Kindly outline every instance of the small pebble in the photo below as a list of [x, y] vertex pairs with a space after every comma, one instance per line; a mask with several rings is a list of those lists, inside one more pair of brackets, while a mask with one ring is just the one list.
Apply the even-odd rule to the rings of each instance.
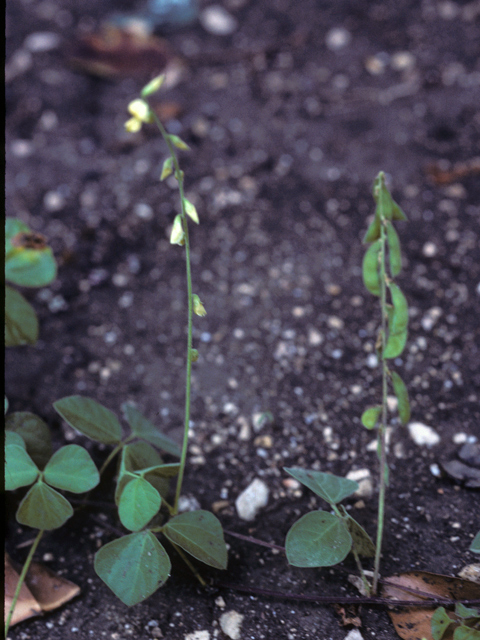
[[137, 203], [134, 208], [134, 213], [140, 218], [144, 220], [149, 220], [153, 218], [153, 210], [151, 206], [145, 203]]
[[178, 503], [178, 510], [180, 513], [185, 512], [195, 511], [201, 509], [201, 505], [195, 497], [187, 496], [180, 496]]
[[60, 37], [56, 33], [50, 32], [35, 32], [26, 37], [24, 44], [25, 49], [32, 53], [40, 53], [52, 50], [58, 47], [60, 43]]
[[342, 27], [335, 27], [330, 30], [327, 34], [325, 40], [327, 48], [333, 51], [337, 51], [342, 49], [348, 45], [351, 40], [351, 36], [350, 32], [346, 29]]
[[210, 640], [210, 634], [208, 630], [197, 630], [184, 636], [184, 640]]
[[205, 8], [201, 13], [199, 17], [200, 22], [206, 31], [214, 35], [225, 36], [230, 35], [235, 32], [238, 27], [238, 21], [220, 5], [212, 5]]
[[13, 141], [10, 146], [11, 150], [13, 156], [19, 158], [24, 158], [28, 157], [33, 153], [34, 147], [32, 141], [19, 139]]
[[266, 484], [261, 480], [257, 478], [236, 498], [235, 505], [239, 516], [242, 520], [249, 521], [254, 520], [260, 509], [267, 505], [269, 496], [269, 490]]
[[439, 465], [435, 463], [434, 463], [430, 465], [430, 471], [432, 475], [436, 477], [440, 477], [441, 475], [441, 471]]
[[344, 640], [363, 640], [363, 637], [358, 629], [352, 629], [347, 635]]
[[415, 56], [408, 51], [396, 52], [398, 53], [393, 54], [391, 61], [391, 65], [394, 70], [398, 71], [402, 71], [412, 69], [415, 65]]
[[413, 422], [408, 425], [408, 429], [411, 437], [417, 445], [430, 447], [435, 445], [440, 442], [440, 436], [430, 427], [422, 423], [418, 422]]
[[475, 564], [466, 565], [458, 574], [459, 577], [464, 579], [469, 580], [478, 584], [480, 584], [480, 563], [473, 563]]
[[366, 468], [363, 469], [353, 470], [349, 472], [346, 476], [347, 479], [352, 480], [358, 483], [359, 487], [357, 491], [353, 495], [358, 498], [366, 499], [370, 498], [373, 494], [373, 483], [370, 470]]
[[45, 208], [50, 212], [56, 212], [62, 210], [66, 204], [65, 199], [61, 194], [56, 191], [48, 191], [45, 195], [43, 200]]
[[224, 634], [233, 640], [240, 640], [241, 636], [240, 634], [240, 630], [244, 617], [244, 616], [236, 611], [232, 610], [225, 613], [220, 617], [220, 626]]

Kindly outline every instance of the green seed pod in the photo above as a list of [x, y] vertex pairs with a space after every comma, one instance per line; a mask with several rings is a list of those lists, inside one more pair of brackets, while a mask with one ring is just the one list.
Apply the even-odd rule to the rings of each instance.
[[141, 97], [144, 98], [148, 97], [153, 94], [157, 92], [161, 87], [165, 79], [165, 74], [163, 74], [158, 76], [153, 79], [142, 89], [141, 93]]
[[379, 264], [379, 258], [381, 246], [381, 241], [377, 240], [369, 247], [364, 256], [362, 272], [363, 272], [363, 281], [368, 291], [375, 295], [379, 296], [381, 291], [380, 287]]
[[405, 347], [407, 339], [408, 333], [407, 329], [405, 331], [399, 334], [389, 335], [387, 341], [383, 355], [386, 359], [390, 359], [398, 357], [403, 351]]
[[387, 239], [389, 250], [389, 254], [390, 270], [392, 277], [396, 277], [400, 273], [402, 264], [401, 261], [401, 251], [399, 238], [397, 233], [391, 222], [387, 222]]
[[395, 201], [393, 201], [393, 213], [392, 220], [407, 221], [409, 220], [403, 211]]
[[398, 335], [406, 331], [408, 324], [408, 306], [406, 298], [396, 283], [390, 282], [388, 285], [391, 294], [393, 306], [393, 316], [391, 322], [389, 325], [389, 331], [390, 335]]
[[371, 407], [364, 411], [361, 417], [361, 421], [363, 425], [368, 429], [373, 429], [377, 423], [382, 409], [381, 405], [376, 405], [378, 406]]
[[185, 234], [183, 228], [182, 219], [180, 214], [177, 214], [174, 220], [170, 237], [170, 244], [177, 244], [183, 246], [185, 242]]
[[162, 181], [168, 177], [173, 173], [173, 160], [171, 156], [167, 157], [169, 158], [166, 158], [163, 164], [162, 171], [160, 177], [160, 181]]
[[405, 425], [409, 422], [411, 413], [408, 392], [405, 384], [401, 378], [395, 371], [391, 373], [394, 392], [398, 402], [398, 411], [401, 423]]
[[370, 243], [380, 238], [381, 234], [381, 224], [380, 219], [376, 214], [374, 219], [369, 226], [365, 235], [362, 242], [365, 243]]
[[201, 301], [198, 295], [194, 294], [193, 295], [192, 297], [193, 301], [193, 310], [195, 314], [201, 317], [203, 317], [207, 315], [207, 313], [204, 306]]

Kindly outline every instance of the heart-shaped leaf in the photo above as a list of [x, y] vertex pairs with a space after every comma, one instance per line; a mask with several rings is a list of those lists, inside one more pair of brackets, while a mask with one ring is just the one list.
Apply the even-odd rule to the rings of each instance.
[[99, 473], [88, 452], [84, 448], [77, 445], [66, 445], [57, 451], [52, 457], [48, 463], [44, 471], [44, 478], [47, 483], [56, 488], [76, 493], [82, 493], [90, 490], [98, 485], [100, 478]]
[[337, 564], [345, 559], [352, 547], [352, 539], [348, 530], [341, 518], [323, 511], [315, 511], [305, 515], [292, 526], [287, 535], [286, 542], [286, 553], [288, 561], [291, 565], [299, 567], [318, 567], [331, 566]]
[[199, 560], [210, 566], [220, 569], [227, 569], [227, 551], [220, 522], [214, 515], [207, 511], [198, 510], [180, 514], [172, 518], [162, 529], [165, 536], [172, 542], [180, 547]]
[[299, 468], [284, 468], [284, 470], [323, 499], [330, 504], [336, 504], [340, 502], [345, 498], [357, 491], [360, 486], [354, 481], [331, 474]]
[[125, 536], [107, 544], [98, 551], [95, 557], [94, 567], [98, 575], [124, 604], [132, 606], [146, 599], [158, 589], [169, 577], [171, 568], [170, 560], [164, 548], [150, 531], [145, 531]]
[[118, 507], [120, 520], [125, 527], [132, 531], [138, 531], [145, 527], [152, 518], [158, 513], [161, 503], [161, 497], [157, 490], [146, 480], [140, 477], [137, 477], [126, 484], [121, 494]]
[[39, 329], [37, 317], [34, 309], [27, 301], [22, 294], [8, 286], [5, 286], [5, 346], [9, 347], [29, 344], [33, 344], [37, 341]]
[[16, 514], [17, 522], [37, 529], [50, 530], [61, 527], [73, 514], [73, 510], [69, 502], [59, 493], [41, 481], [33, 485], [20, 504]]
[[123, 403], [122, 410], [127, 421], [135, 435], [149, 442], [158, 448], [172, 455], [180, 457], [181, 451], [179, 445], [160, 432], [158, 428], [129, 403]]
[[40, 469], [44, 468], [52, 454], [51, 434], [47, 425], [41, 418], [34, 414], [29, 412], [16, 412], [7, 416], [5, 423], [5, 428], [19, 434], [25, 442], [27, 451], [36, 464]]
[[[20, 487], [32, 484], [38, 478], [39, 471], [35, 464], [28, 454], [25, 448], [17, 444], [7, 444], [5, 447], [5, 490], [14, 490]], [[13, 436], [17, 434], [10, 434]]]
[[106, 444], [117, 444], [121, 442], [122, 434], [121, 426], [115, 414], [94, 400], [77, 395], [66, 397], [55, 402], [53, 405], [55, 409], [68, 424], [80, 432], [93, 440]]
[[347, 515], [346, 522], [348, 529], [353, 541], [353, 546], [357, 553], [365, 557], [375, 557], [375, 546], [369, 535], [361, 525], [355, 520], [351, 516]]

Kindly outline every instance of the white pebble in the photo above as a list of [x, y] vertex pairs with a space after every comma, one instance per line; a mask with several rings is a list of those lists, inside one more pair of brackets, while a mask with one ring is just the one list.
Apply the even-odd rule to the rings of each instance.
[[15, 140], [11, 143], [11, 151], [14, 156], [18, 158], [24, 158], [29, 157], [33, 153], [34, 147], [32, 141], [19, 139]]
[[56, 191], [48, 191], [45, 195], [43, 200], [45, 208], [50, 212], [54, 212], [59, 211], [64, 208], [65, 204], [66, 204], [65, 199], [61, 194]]
[[422, 252], [424, 256], [429, 257], [434, 257], [437, 253], [438, 250], [436, 245], [432, 242], [428, 240], [423, 246]]
[[153, 210], [151, 206], [145, 203], [139, 203], [135, 205], [134, 210], [135, 215], [144, 220], [149, 220], [153, 218]]
[[370, 469], [364, 468], [350, 471], [346, 476], [347, 479], [352, 480], [358, 483], [359, 487], [357, 491], [353, 495], [358, 498], [362, 498], [367, 499], [371, 497], [373, 493], [373, 484]]
[[210, 640], [210, 634], [208, 630], [198, 630], [184, 636], [184, 640]]
[[25, 49], [32, 53], [40, 53], [52, 50], [58, 47], [60, 43], [60, 37], [56, 34], [52, 32], [35, 32], [26, 37], [24, 44]]
[[195, 497], [189, 496], [180, 496], [178, 503], [178, 510], [180, 513], [187, 512], [196, 511], [201, 509], [201, 505]]
[[411, 437], [417, 445], [430, 447], [435, 445], [440, 442], [440, 436], [430, 427], [422, 423], [418, 422], [413, 422], [408, 425], [408, 429]]
[[269, 490], [266, 484], [261, 480], [257, 478], [252, 481], [252, 482], [237, 498], [235, 502], [236, 509], [239, 516], [242, 520], [249, 521], [254, 520], [260, 509], [267, 505], [269, 496]]
[[363, 640], [363, 637], [358, 629], [352, 629], [347, 635], [344, 640]]
[[456, 433], [453, 437], [453, 442], [456, 444], [465, 444], [463, 443], [467, 442], [467, 434], [462, 432], [458, 432], [460, 433]]
[[436, 477], [440, 477], [441, 475], [441, 471], [438, 464], [434, 463], [430, 465], [430, 471], [432, 475]]
[[317, 346], [321, 344], [324, 340], [323, 336], [319, 331], [314, 328], [310, 328], [308, 332], [308, 341], [309, 345], [313, 346]]
[[238, 21], [220, 5], [211, 5], [202, 11], [199, 18], [201, 23], [205, 30], [214, 35], [226, 36], [231, 34], [238, 28]]
[[220, 625], [223, 633], [233, 640], [240, 640], [240, 630], [242, 622], [243, 622], [244, 616], [236, 611], [232, 610], [225, 613], [220, 617]]
[[480, 584], [480, 563], [473, 563], [462, 568], [462, 569], [458, 574], [459, 577], [464, 579], [469, 580], [478, 584]]
[[351, 34], [345, 28], [341, 27], [337, 27], [332, 29], [327, 33], [326, 38], [326, 44], [327, 48], [333, 51], [339, 50], [343, 48], [349, 44], [351, 40]]
[[401, 71], [411, 69], [415, 66], [415, 56], [409, 52], [404, 51], [393, 54], [391, 61], [391, 65], [394, 70]]

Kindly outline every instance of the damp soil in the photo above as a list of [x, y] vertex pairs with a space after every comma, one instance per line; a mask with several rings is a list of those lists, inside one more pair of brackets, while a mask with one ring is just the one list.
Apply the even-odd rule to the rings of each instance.
[[[194, 342], [200, 354], [193, 376], [192, 429], [184, 492], [206, 509], [214, 507], [225, 529], [283, 546], [288, 527], [309, 510], [325, 506], [309, 492], [288, 485], [283, 467], [300, 466], [345, 475], [353, 469], [368, 469], [377, 478], [377, 461], [371, 434], [360, 425], [361, 411], [379, 397], [379, 371], [373, 360], [379, 308], [361, 283], [362, 239], [372, 207], [371, 184], [380, 169], [387, 173], [393, 193], [410, 220], [399, 225], [405, 268], [398, 281], [410, 303], [409, 345], [396, 367], [410, 389], [413, 421], [425, 423], [439, 435], [439, 443], [429, 447], [416, 444], [406, 428], [394, 426], [390, 450], [390, 472], [383, 553], [383, 575], [419, 568], [451, 575], [476, 559], [467, 549], [479, 527], [479, 492], [431, 470], [455, 456], [463, 439], [479, 435], [480, 182], [474, 161], [480, 147], [479, 3], [389, 0], [376, 3], [269, 0], [225, 0], [224, 7], [239, 21], [232, 34], [218, 37], [197, 24], [166, 36], [173, 50], [184, 59], [184, 79], [161, 97], [173, 111], [166, 125], [192, 147], [182, 158], [188, 196], [196, 203], [202, 223], [191, 231], [194, 286], [209, 314], [195, 321]], [[76, 393], [92, 397], [120, 415], [120, 404], [129, 400], [171, 437], [181, 440], [186, 307], [183, 253], [167, 241], [178, 198], [173, 184], [157, 182], [166, 149], [153, 129], [134, 136], [125, 134], [126, 106], [143, 85], [145, 77], [95, 78], [70, 67], [66, 51], [78, 34], [94, 30], [116, 10], [138, 10], [131, 2], [52, 0], [7, 2], [6, 167], [6, 211], [47, 236], [59, 262], [58, 278], [47, 289], [24, 291], [41, 318], [38, 345], [6, 352], [6, 391], [12, 411], [33, 411], [49, 422], [57, 447], [65, 442], [85, 444], [99, 464], [107, 453], [63, 424], [51, 406], [56, 399]], [[333, 607], [243, 593], [217, 585], [221, 582], [297, 594], [356, 595], [346, 577], [356, 569], [351, 559], [332, 569], [305, 570], [288, 566], [284, 554], [227, 536], [230, 563], [225, 573], [201, 569], [213, 586], [203, 589], [176, 558], [172, 578], [145, 602], [127, 609], [93, 572], [93, 556], [121, 524], [109, 503], [112, 487], [106, 480], [86, 510], [79, 511], [62, 529], [46, 533], [37, 553], [51, 568], [82, 586], [81, 596], [61, 609], [12, 628], [11, 640], [182, 639], [199, 630], [198, 638], [224, 638], [218, 619], [230, 609], [244, 616], [239, 637], [243, 640], [343, 640], [348, 632]], [[269, 503], [251, 523], [239, 519], [234, 499], [257, 477], [270, 487]], [[396, 635], [384, 608], [360, 608], [362, 637], [389, 640]], [[33, 533], [14, 522], [14, 499], [8, 512], [7, 549], [21, 563]], [[374, 536], [377, 500], [373, 497], [346, 501], [350, 513]], [[269, 411], [274, 419], [259, 427], [258, 414]]]

